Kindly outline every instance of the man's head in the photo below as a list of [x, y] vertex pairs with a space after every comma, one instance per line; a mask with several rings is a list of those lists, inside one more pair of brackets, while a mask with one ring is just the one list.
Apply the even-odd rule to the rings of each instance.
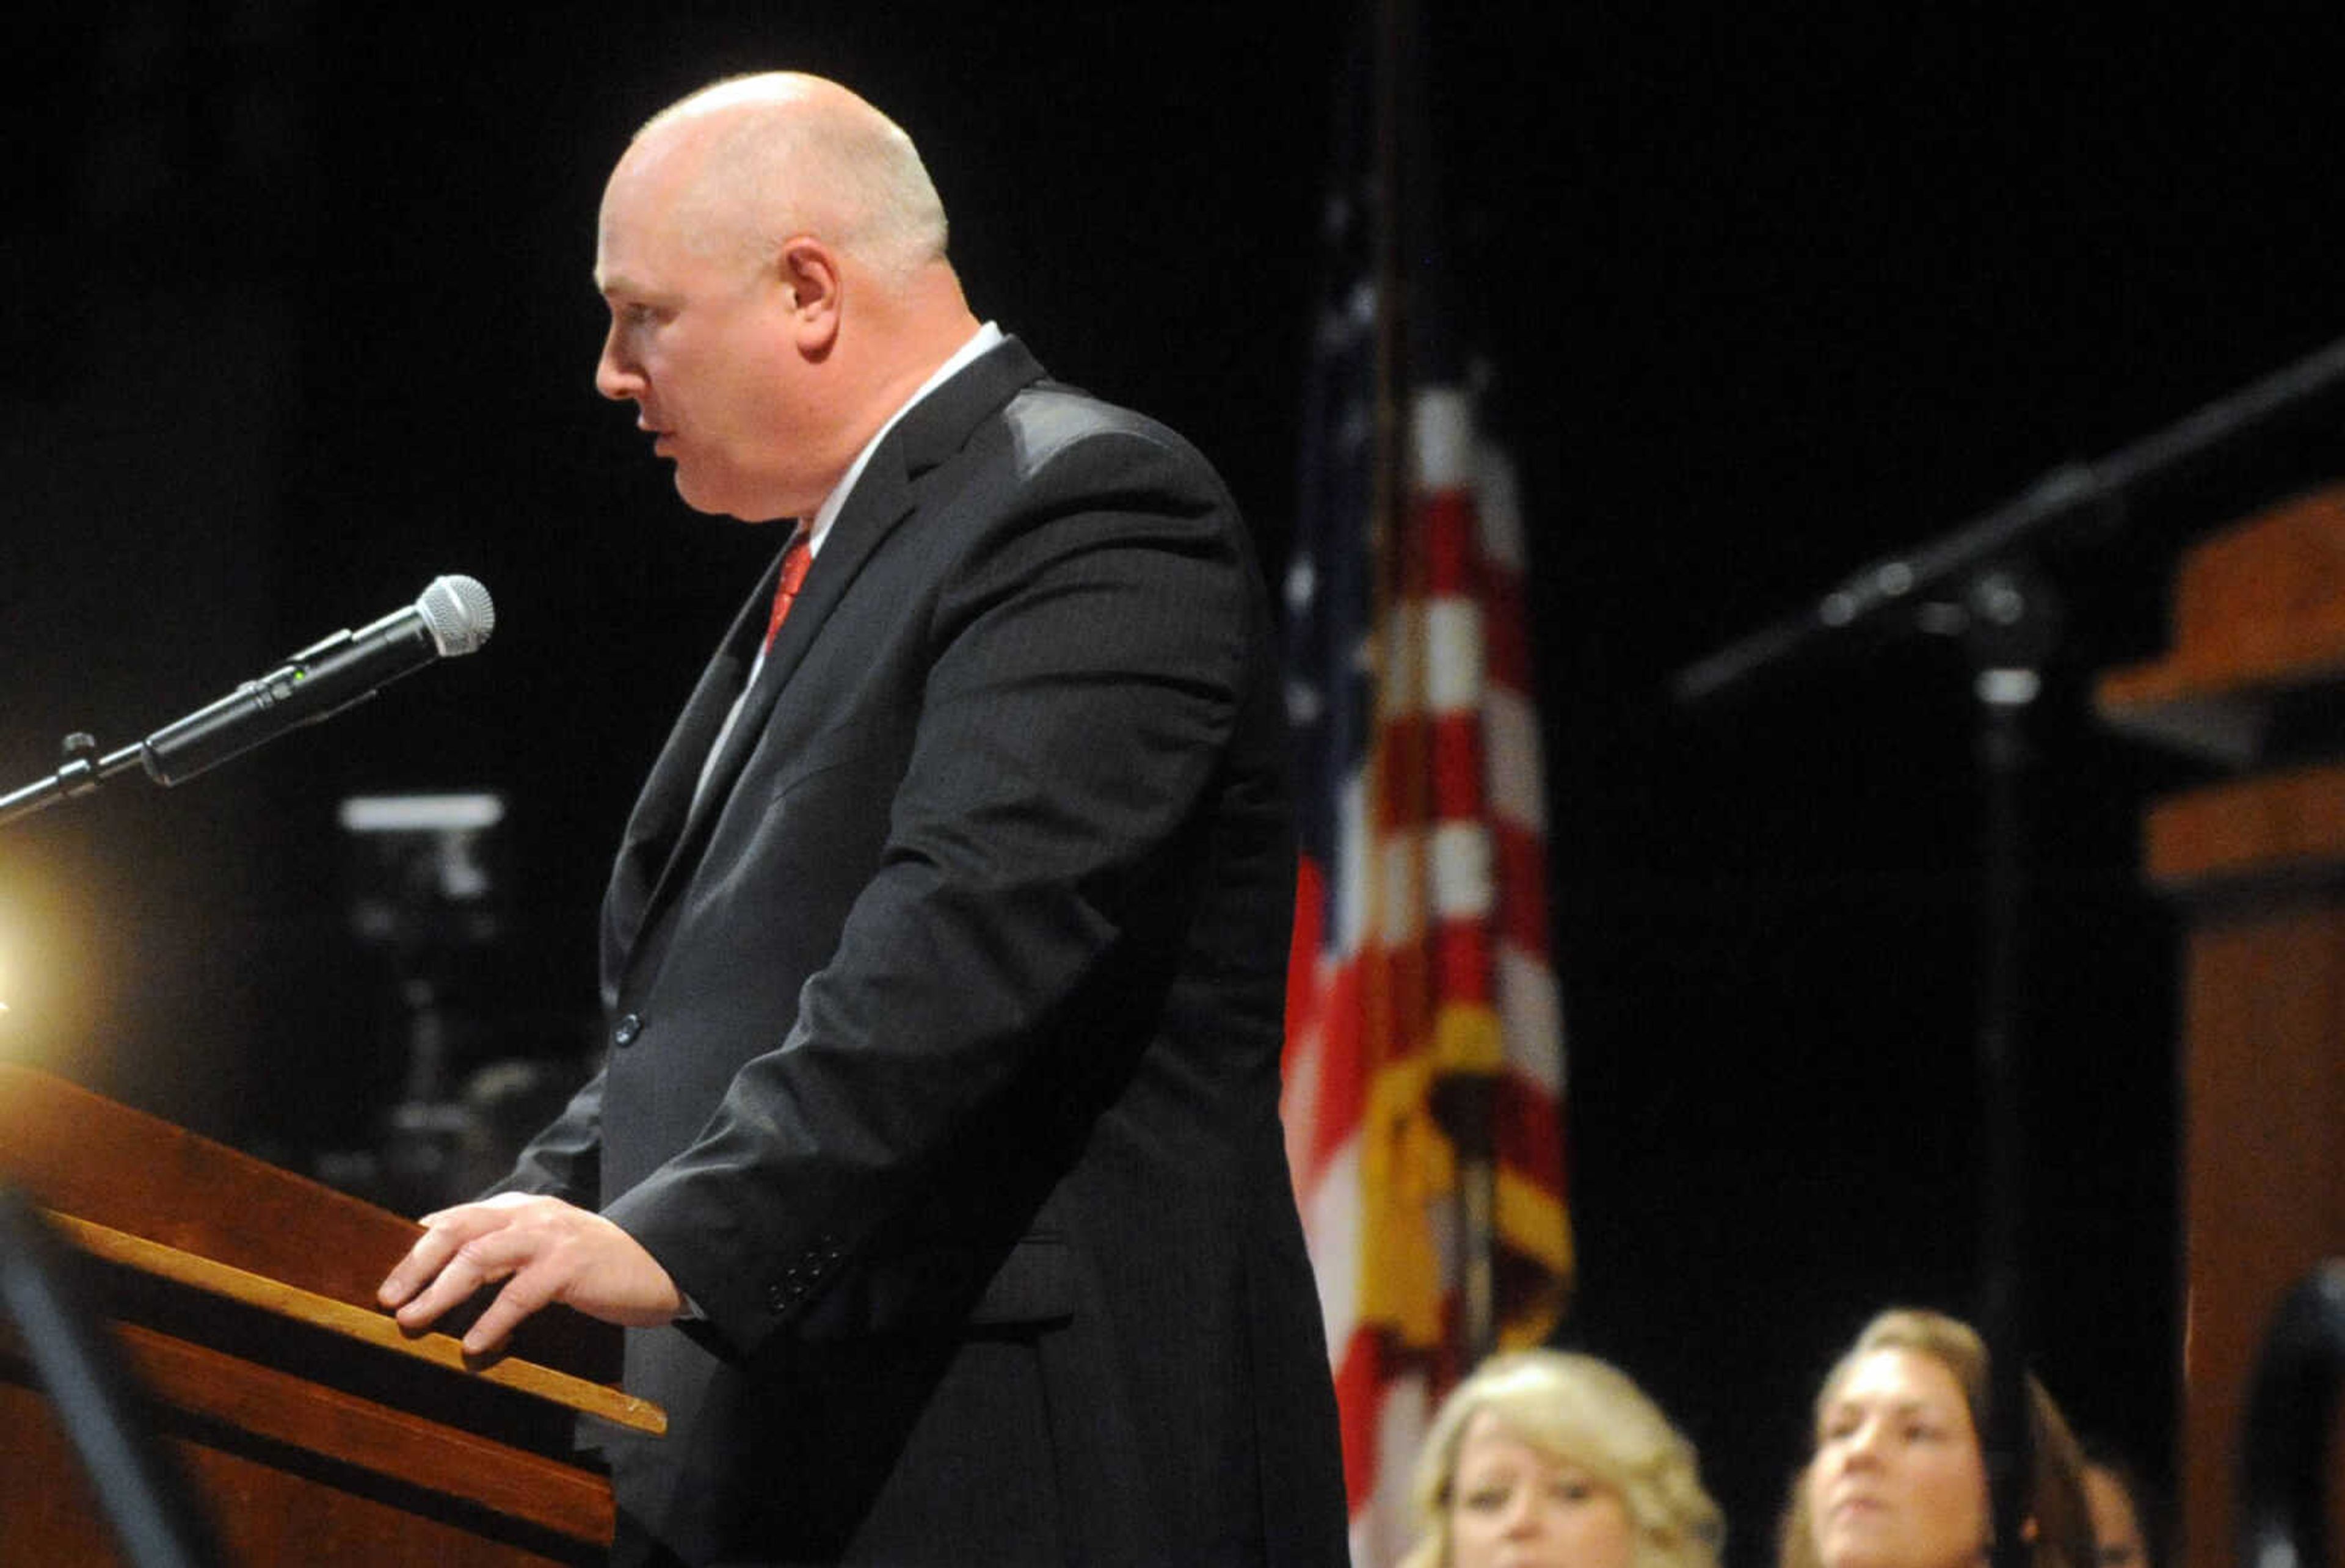
[[634, 400], [660, 453], [675, 460], [677, 490], [695, 509], [756, 521], [811, 513], [878, 427], [975, 328], [946, 257], [944, 210], [909, 137], [862, 98], [822, 78], [777, 73], [719, 82], [664, 110], [639, 131], [607, 183], [599, 226], [596, 282], [612, 313], [595, 381], [605, 397]]

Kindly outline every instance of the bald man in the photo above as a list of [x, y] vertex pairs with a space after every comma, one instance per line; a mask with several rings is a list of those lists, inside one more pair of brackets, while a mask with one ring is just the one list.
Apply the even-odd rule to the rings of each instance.
[[626, 826], [603, 915], [606, 1065], [489, 1199], [439, 1213], [381, 1290], [411, 1330], [502, 1280], [465, 1343], [483, 1352], [552, 1300], [627, 1327], [626, 1386], [668, 1409], [665, 1441], [607, 1433], [624, 1562], [1200, 1564], [1340, 1563], [1345, 1526], [1327, 1360], [1275, 1114], [1292, 867], [1270, 625], [1255, 559], [1230, 497], [1204, 460], [1170, 430], [1050, 380], [1024, 348], [971, 315], [946, 255], [946, 217], [909, 140], [872, 107], [834, 83], [779, 74], [718, 84], [666, 110], [638, 133], [607, 185], [595, 275], [612, 315], [596, 385], [634, 407], [686, 504], [790, 534], [690, 697]]

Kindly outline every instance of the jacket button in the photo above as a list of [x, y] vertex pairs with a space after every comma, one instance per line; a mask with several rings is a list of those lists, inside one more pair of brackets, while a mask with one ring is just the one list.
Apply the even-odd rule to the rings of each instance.
[[618, 1020], [613, 1034], [614, 1045], [622, 1048], [631, 1046], [640, 1035], [643, 1027], [640, 1016], [630, 1012]]

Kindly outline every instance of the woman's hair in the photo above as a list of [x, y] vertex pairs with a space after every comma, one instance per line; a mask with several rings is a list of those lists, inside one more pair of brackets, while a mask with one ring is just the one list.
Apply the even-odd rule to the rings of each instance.
[[1540, 1452], [1549, 1462], [1574, 1465], [1622, 1498], [1636, 1537], [1635, 1568], [1717, 1568], [1725, 1533], [1721, 1512], [1700, 1482], [1696, 1451], [1629, 1378], [1601, 1360], [1581, 1354], [1537, 1350], [1495, 1355], [1453, 1391], [1440, 1409], [1416, 1462], [1412, 1494], [1420, 1526], [1420, 1537], [1401, 1568], [1446, 1568], [1450, 1553], [1450, 1509], [1464, 1434], [1475, 1417], [1487, 1411], [1508, 1434]]
[[[2123, 1452], [2103, 1441], [2088, 1437], [2079, 1440], [2085, 1468], [2103, 1472], [2125, 1494], [2140, 1536], [2144, 1568], [2157, 1568], [2164, 1560], [2164, 1544], [2170, 1523], [2164, 1497], [2151, 1486], [2139, 1467]], [[2096, 1542], [2096, 1562], [2102, 1560], [2097, 1548], [2106, 1543]]]
[[[2034, 1568], [2092, 1568], [2096, 1562], [2090, 1517], [2082, 1488], [2083, 1459], [2076, 1439], [2049, 1395], [2031, 1374], [2026, 1381], [2030, 1411], [2032, 1472], [2025, 1511], [2035, 1528], [2029, 1554]], [[1898, 1350], [1925, 1355], [1948, 1370], [1963, 1391], [1982, 1455], [1991, 1411], [1989, 1353], [1981, 1337], [1966, 1323], [1944, 1314], [1919, 1309], [1890, 1309], [1874, 1317], [1828, 1374], [1814, 1403], [1819, 1421], [1860, 1359], [1879, 1351]], [[1815, 1545], [1807, 1479], [1812, 1458], [1793, 1482], [1779, 1542], [1779, 1568], [1823, 1568]]]

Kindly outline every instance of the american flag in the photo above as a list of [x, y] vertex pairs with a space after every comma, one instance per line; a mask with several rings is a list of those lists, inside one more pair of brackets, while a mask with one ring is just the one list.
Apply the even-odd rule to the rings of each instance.
[[1340, 1405], [1355, 1564], [1387, 1563], [1408, 1543], [1407, 1473], [1434, 1406], [1470, 1358], [1459, 1300], [1469, 1246], [1457, 1219], [1462, 1158], [1454, 1118], [1436, 1113], [1444, 1082], [1487, 1082], [1498, 1340], [1503, 1347], [1540, 1343], [1559, 1319], [1572, 1260], [1563, 1189], [1561, 1008], [1548, 960], [1541, 750], [1525, 623], [1523, 531], [1511, 466], [1475, 429], [1475, 402], [1434, 311], [1438, 284], [1422, 269], [1408, 279], [1415, 384], [1404, 383], [1381, 317], [1376, 258], [1383, 189], [1367, 167], [1374, 115], [1363, 109], [1339, 126], [1337, 173], [1324, 225], [1329, 262], [1309, 374], [1298, 519], [1286, 583], [1288, 708], [1298, 749], [1303, 856], [1290, 976], [1284, 1112], [1300, 1205], [1318, 1280]]

